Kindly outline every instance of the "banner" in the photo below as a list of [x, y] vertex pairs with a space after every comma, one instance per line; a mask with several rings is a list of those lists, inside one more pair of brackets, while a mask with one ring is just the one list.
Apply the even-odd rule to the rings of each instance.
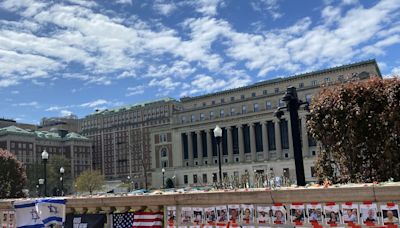
[[134, 214], [131, 212], [128, 212], [124, 213], [116, 213], [112, 214], [112, 227], [119, 228], [130, 228], [133, 226], [134, 218]]
[[68, 228], [95, 228], [104, 227], [105, 223], [106, 223], [107, 219], [105, 214], [69, 214], [66, 216], [66, 220], [65, 227]]
[[16, 222], [16, 227], [33, 228], [45, 227], [47, 225], [62, 225], [65, 221], [65, 199], [49, 199], [45, 199], [31, 200], [17, 201], [14, 203]]

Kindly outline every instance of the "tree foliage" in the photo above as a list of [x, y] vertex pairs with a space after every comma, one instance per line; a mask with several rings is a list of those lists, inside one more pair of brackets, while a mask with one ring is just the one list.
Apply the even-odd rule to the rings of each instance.
[[[400, 78], [384, 79], [375, 77], [364, 81], [357, 81], [322, 89], [311, 105], [308, 126], [311, 135], [322, 143], [322, 149], [316, 161], [316, 173], [321, 180], [326, 178], [338, 182], [361, 182], [384, 181], [393, 178], [398, 181], [400, 177]], [[338, 171], [335, 178], [334, 170]]]
[[175, 187], [174, 184], [173, 180], [171, 178], [167, 178], [166, 181], [166, 186], [164, 187], [169, 188], [174, 188]]
[[0, 149], [0, 198], [13, 198], [24, 197], [25, 195], [23, 192], [27, 179], [24, 166], [21, 162], [17, 160], [13, 154], [6, 150]]
[[82, 172], [77, 178], [75, 182], [75, 185], [76, 189], [80, 192], [88, 192], [92, 195], [94, 191], [97, 191], [102, 189], [104, 184], [104, 178], [100, 173], [99, 171], [94, 171], [89, 170]]

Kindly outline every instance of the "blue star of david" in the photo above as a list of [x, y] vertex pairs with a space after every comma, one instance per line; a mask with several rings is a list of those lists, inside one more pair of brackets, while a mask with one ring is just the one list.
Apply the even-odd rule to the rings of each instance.
[[54, 205], [49, 205], [48, 208], [49, 208], [49, 212], [52, 213], [57, 214], [58, 212], [57, 207], [53, 206]]
[[30, 213], [31, 213], [32, 217], [32, 221], [33, 219], [36, 224], [36, 221], [40, 219], [40, 218], [37, 211], [34, 209], [32, 209]]

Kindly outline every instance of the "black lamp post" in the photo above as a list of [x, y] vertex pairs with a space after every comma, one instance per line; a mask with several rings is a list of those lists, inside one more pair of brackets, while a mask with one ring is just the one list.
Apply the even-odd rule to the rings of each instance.
[[47, 194], [47, 171], [46, 167], [49, 156], [49, 155], [46, 150], [44, 150], [41, 155], [43, 164], [44, 164], [44, 195], [46, 198]]
[[44, 183], [44, 179], [39, 179], [38, 182], [38, 186], [37, 184], [38, 190], [38, 196], [41, 196], [41, 187]]
[[221, 161], [221, 157], [220, 144], [222, 136], [222, 129], [217, 125], [214, 130], [214, 137], [216, 138], [217, 148], [218, 156], [219, 174], [219, 184], [222, 189], [222, 178]]
[[162, 177], [163, 189], [165, 189], [165, 168], [162, 168]]
[[308, 107], [308, 103], [302, 101], [298, 99], [297, 92], [295, 87], [292, 86], [287, 88], [287, 90], [282, 100], [287, 103], [285, 107], [280, 107], [276, 110], [275, 115], [279, 120], [284, 114], [282, 110], [286, 108], [289, 112], [290, 116], [291, 128], [293, 143], [294, 156], [296, 173], [297, 185], [300, 186], [305, 186], [306, 184], [305, 180], [304, 167], [300, 136], [299, 121], [298, 109], [299, 109], [301, 105], [306, 104], [305, 109], [309, 108]]
[[64, 180], [63, 181], [63, 176], [65, 171], [63, 167], [61, 167], [59, 171], [60, 172], [60, 176], [61, 188], [61, 196], [64, 196], [63, 182]]

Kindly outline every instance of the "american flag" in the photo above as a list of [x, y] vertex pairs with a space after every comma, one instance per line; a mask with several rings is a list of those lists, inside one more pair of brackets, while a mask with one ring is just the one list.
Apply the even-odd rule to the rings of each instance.
[[162, 228], [163, 213], [161, 212], [136, 212], [134, 215], [134, 219], [133, 228]]
[[134, 221], [134, 214], [130, 212], [126, 212], [128, 213], [117, 213], [113, 214], [112, 220], [113, 222], [113, 228], [132, 228]]

